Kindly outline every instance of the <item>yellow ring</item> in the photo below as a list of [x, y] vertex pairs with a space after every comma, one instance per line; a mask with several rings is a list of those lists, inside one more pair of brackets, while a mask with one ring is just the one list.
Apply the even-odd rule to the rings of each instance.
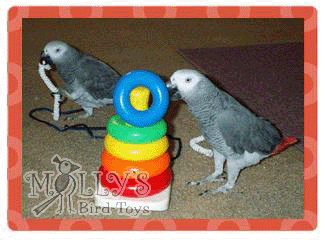
[[159, 157], [161, 155], [168, 149], [168, 140], [166, 136], [165, 136], [158, 140], [150, 143], [140, 144], [134, 144], [124, 143], [115, 139], [111, 135], [107, 134], [104, 141], [104, 144], [107, 151], [116, 157], [123, 159], [123, 160], [140, 161], [148, 160]]

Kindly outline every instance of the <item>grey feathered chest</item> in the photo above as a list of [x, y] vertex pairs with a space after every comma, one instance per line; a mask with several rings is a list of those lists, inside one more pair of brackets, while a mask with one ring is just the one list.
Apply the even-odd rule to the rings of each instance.
[[281, 136], [278, 131], [274, 128], [270, 122], [256, 116], [238, 102], [232, 97], [226, 93], [217, 89], [207, 90], [206, 94], [200, 94], [187, 103], [190, 109], [190, 110], [198, 121], [203, 135], [212, 147], [224, 156], [230, 156], [236, 154], [242, 155], [246, 152], [252, 153], [256, 152], [262, 154], [270, 154], [281, 140]]
[[216, 95], [211, 98], [206, 98], [205, 101], [201, 101], [201, 104], [189, 104], [189, 108], [192, 113], [197, 120], [199, 124], [200, 129], [204, 137], [212, 147], [220, 153], [227, 156], [233, 154], [233, 152], [226, 142], [219, 128], [218, 121], [218, 114], [221, 114], [220, 107], [220, 99], [218, 99]]

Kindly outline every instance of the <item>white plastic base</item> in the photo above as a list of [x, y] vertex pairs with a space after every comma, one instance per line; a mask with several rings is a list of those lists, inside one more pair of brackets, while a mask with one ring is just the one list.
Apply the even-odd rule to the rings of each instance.
[[[105, 196], [95, 195], [95, 205], [101, 207], [107, 207], [108, 205], [111, 207], [117, 206], [123, 208], [131, 207], [134, 208], [140, 209], [146, 206], [146, 209], [152, 211], [164, 211], [168, 209], [171, 189], [171, 185], [169, 185], [166, 189], [159, 193], [148, 197], [142, 198], [134, 198], [119, 196], [114, 197], [111, 193], [107, 196]], [[104, 187], [102, 187], [99, 183], [99, 192], [104, 192]], [[122, 207], [121, 202], [123, 202], [123, 206]]]

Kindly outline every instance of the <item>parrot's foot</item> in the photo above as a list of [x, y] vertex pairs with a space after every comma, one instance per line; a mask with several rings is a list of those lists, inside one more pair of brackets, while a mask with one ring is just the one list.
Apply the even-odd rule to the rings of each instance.
[[225, 179], [221, 177], [222, 178], [216, 178], [215, 176], [211, 175], [206, 178], [201, 180], [199, 180], [187, 182], [187, 185], [191, 186], [196, 185], [201, 185], [217, 182], [223, 182]]
[[72, 116], [68, 116], [64, 118], [65, 122], [66, 120], [70, 121], [68, 120], [73, 120], [84, 119], [89, 117], [92, 116], [92, 115], [87, 112], [82, 112], [82, 113]]
[[207, 190], [199, 194], [199, 196], [204, 196], [220, 193], [229, 193], [231, 189], [232, 188], [228, 188], [224, 186], [217, 189], [213, 190]]

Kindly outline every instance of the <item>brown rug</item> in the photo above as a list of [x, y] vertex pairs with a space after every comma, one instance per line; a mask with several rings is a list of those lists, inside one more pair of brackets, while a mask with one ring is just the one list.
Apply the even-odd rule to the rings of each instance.
[[219, 84], [224, 89], [243, 103], [258, 115], [269, 119], [285, 135], [299, 137], [300, 143], [296, 145], [303, 151], [304, 117], [304, 43], [287, 43], [285, 44], [259, 45], [240, 47], [202, 48], [190, 49], [178, 49], [178, 52]]

